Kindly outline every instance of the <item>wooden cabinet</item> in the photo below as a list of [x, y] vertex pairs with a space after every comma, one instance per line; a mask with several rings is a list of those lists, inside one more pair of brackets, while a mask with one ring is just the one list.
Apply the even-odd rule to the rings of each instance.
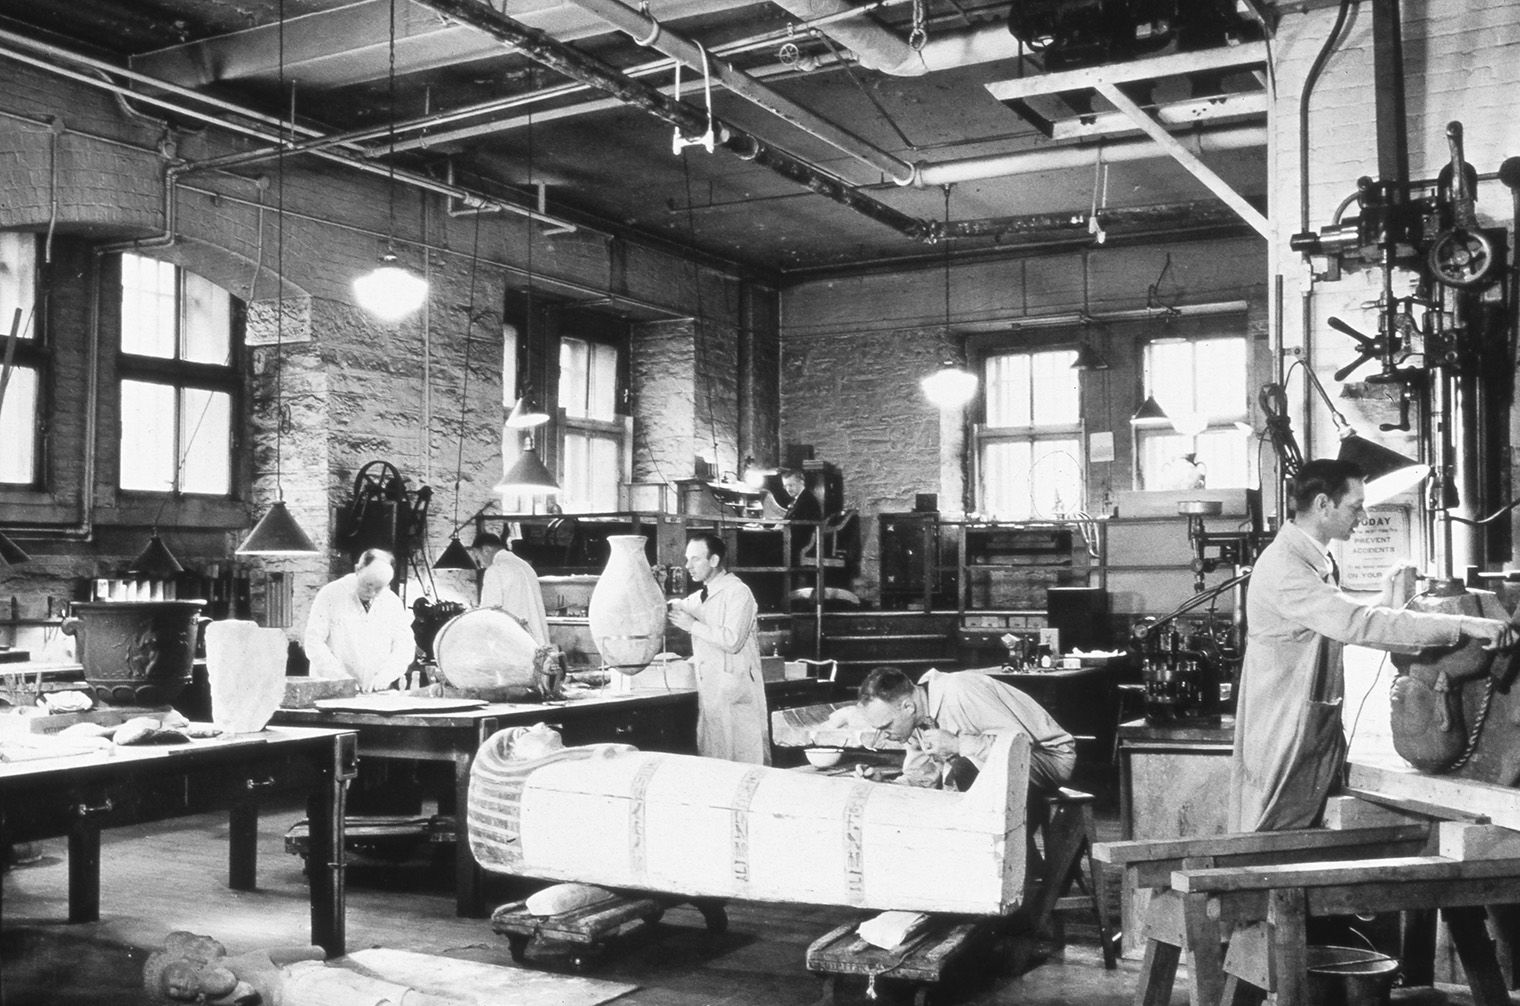
[[[1233, 735], [1233, 717], [1225, 717], [1220, 727], [1155, 726], [1142, 720], [1123, 723], [1119, 730], [1121, 801], [1121, 836], [1124, 840], [1194, 838], [1223, 834], [1227, 827], [1227, 802]], [[1144, 947], [1140, 936], [1149, 892], [1125, 890], [1122, 896], [1124, 955], [1136, 954]]]
[[1104, 526], [1102, 522], [997, 522], [946, 518], [938, 513], [882, 513], [878, 519], [883, 607], [920, 610], [1045, 610], [1048, 587], [1104, 586]]

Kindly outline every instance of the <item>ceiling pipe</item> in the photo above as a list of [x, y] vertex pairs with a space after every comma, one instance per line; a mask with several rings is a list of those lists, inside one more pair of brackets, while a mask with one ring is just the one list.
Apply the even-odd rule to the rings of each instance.
[[[287, 141], [280, 131], [281, 122], [221, 99], [209, 98], [73, 52], [0, 30], [0, 55], [79, 83], [260, 140], [271, 146], [258, 150], [186, 164], [179, 169], [186, 173], [224, 169], [274, 158]], [[397, 181], [483, 209], [496, 209], [515, 214], [544, 224], [573, 231], [578, 225], [539, 212], [533, 208], [497, 199], [440, 182], [429, 177], [369, 161], [361, 153], [327, 148], [319, 144], [304, 151], [364, 173]], [[165, 89], [175, 99], [146, 94], [109, 78], [116, 74], [149, 87]], [[99, 76], [60, 66], [55, 60], [77, 63], [107, 76]], [[292, 131], [318, 141], [323, 138], [313, 129], [292, 126]], [[197, 109], [191, 102], [204, 104], [216, 112]], [[230, 121], [228, 112], [247, 122]]]
[[499, 13], [475, 0], [416, 0], [420, 4], [516, 48], [522, 54], [551, 69], [591, 85], [676, 126], [686, 135], [700, 135], [712, 124], [720, 146], [744, 160], [750, 160], [915, 240], [934, 241], [940, 229], [933, 222], [914, 218], [880, 202], [790, 154], [766, 144], [752, 135], [715, 119], [710, 125], [705, 114], [667, 97], [651, 85], [628, 78], [601, 61]]
[[738, 70], [724, 60], [716, 59], [702, 47], [664, 28], [658, 20], [636, 11], [617, 0], [569, 0], [575, 5], [603, 19], [642, 46], [654, 49], [721, 84], [734, 94], [881, 172], [900, 185], [912, 184], [915, 179], [913, 166], [785, 97]]
[[[836, 21], [828, 26], [826, 34], [841, 45], [854, 51], [863, 67], [898, 76], [915, 76], [929, 71], [922, 54], [894, 32], [868, 17], [857, 17]], [[801, 20], [806, 21], [848, 12], [854, 8], [845, 0], [774, 0], [777, 5]], [[997, 29], [1007, 36], [1006, 27]]]

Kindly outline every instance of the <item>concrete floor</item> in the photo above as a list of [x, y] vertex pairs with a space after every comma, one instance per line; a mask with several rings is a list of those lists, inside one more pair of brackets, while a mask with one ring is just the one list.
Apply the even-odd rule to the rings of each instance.
[[[239, 893], [226, 888], [226, 818], [220, 814], [194, 817], [158, 826], [121, 829], [105, 833], [102, 856], [102, 920], [92, 924], [65, 925], [67, 869], [62, 839], [42, 843], [40, 860], [5, 872], [0, 917], [0, 1006], [58, 1006], [157, 1003], [140, 988], [142, 963], [168, 932], [180, 928], [217, 937], [231, 953], [308, 942], [309, 920], [301, 858], [285, 851], [284, 834], [302, 816], [295, 809], [266, 815], [260, 825], [259, 890]], [[636, 925], [614, 939], [599, 958], [577, 970], [575, 954], [562, 946], [530, 945], [525, 966], [513, 963], [505, 938], [492, 931], [488, 920], [457, 918], [449, 885], [447, 857], [426, 846], [388, 859], [354, 856], [349, 870], [348, 949], [383, 947], [498, 965], [528, 979], [546, 972], [591, 977], [634, 987], [615, 1001], [628, 1006], [765, 1006], [822, 1002], [824, 981], [804, 967], [807, 945], [837, 925], [862, 920], [865, 913], [831, 907], [730, 902], [728, 932], [712, 934], [689, 905], [669, 910], [658, 926]], [[1126, 1006], [1133, 1001], [1140, 962], [1126, 959], [1117, 970], [1104, 970], [1093, 926], [1079, 915], [1067, 922], [1065, 944], [1025, 939], [965, 962], [937, 992], [937, 1003], [1062, 1006]], [[1438, 990], [1399, 990], [1394, 997], [1399, 1006], [1471, 1003], [1467, 990], [1444, 986]], [[863, 978], [842, 984], [834, 999], [844, 1006], [869, 1003]], [[509, 998], [513, 1006], [555, 1006], [568, 1001], [541, 989]], [[878, 1003], [913, 1002], [913, 988], [880, 981]], [[502, 877], [490, 892], [497, 904], [515, 900], [530, 891]], [[1187, 1001], [1181, 981], [1169, 1003], [1179, 1006]], [[494, 998], [480, 1006], [507, 1006]]]

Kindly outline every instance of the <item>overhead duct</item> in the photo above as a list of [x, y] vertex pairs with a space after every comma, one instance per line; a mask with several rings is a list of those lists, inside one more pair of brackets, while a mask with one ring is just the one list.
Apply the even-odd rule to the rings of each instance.
[[893, 76], [918, 76], [937, 71], [1001, 60], [1016, 59], [1029, 54], [1030, 50], [1009, 33], [1004, 24], [935, 35], [920, 49], [915, 49], [903, 38], [844, 0], [772, 0], [779, 6], [805, 23], [826, 19], [827, 23], [817, 29], [842, 46], [852, 51], [861, 66]]
[[640, 45], [652, 48], [698, 72], [711, 76], [712, 80], [757, 106], [883, 173], [900, 185], [913, 182], [913, 166], [796, 103], [735, 68], [725, 61], [714, 57], [698, 45], [663, 28], [659, 21], [627, 6], [619, 0], [569, 0], [575, 5], [594, 14], [628, 35]]
[[933, 240], [939, 231], [934, 222], [916, 219], [874, 199], [792, 155], [765, 143], [752, 135], [715, 119], [711, 124], [705, 114], [668, 97], [649, 84], [629, 78], [603, 62], [516, 21], [475, 0], [416, 0], [419, 4], [480, 31], [512, 47], [525, 56], [549, 68], [594, 87], [670, 123], [689, 135], [699, 135], [714, 126], [719, 146], [737, 156], [760, 164], [771, 170], [915, 240]]

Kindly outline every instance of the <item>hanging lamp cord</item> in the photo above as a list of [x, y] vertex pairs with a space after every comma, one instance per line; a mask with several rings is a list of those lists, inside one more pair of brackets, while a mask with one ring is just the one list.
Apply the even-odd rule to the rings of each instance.
[[475, 324], [476, 284], [479, 263], [480, 211], [475, 214], [469, 290], [467, 305], [467, 322], [463, 358], [463, 377], [461, 383], [459, 428], [454, 489], [453, 527], [457, 536], [459, 505], [459, 489], [462, 476], [462, 454], [464, 444], [473, 329]]
[[[276, 155], [277, 246], [276, 251], [277, 292], [276, 301], [276, 332], [274, 365], [276, 380], [274, 419], [276, 438], [276, 501], [283, 500], [282, 472], [283, 398], [282, 390], [283, 368], [282, 350], [283, 338], [283, 304], [284, 198], [284, 165], [286, 145], [289, 136], [293, 131], [294, 107], [294, 93], [292, 89], [287, 100], [287, 126], [280, 140]], [[285, 0], [279, 0], [277, 11], [278, 22], [277, 39], [278, 85], [281, 96], [286, 98], [285, 55]]]

